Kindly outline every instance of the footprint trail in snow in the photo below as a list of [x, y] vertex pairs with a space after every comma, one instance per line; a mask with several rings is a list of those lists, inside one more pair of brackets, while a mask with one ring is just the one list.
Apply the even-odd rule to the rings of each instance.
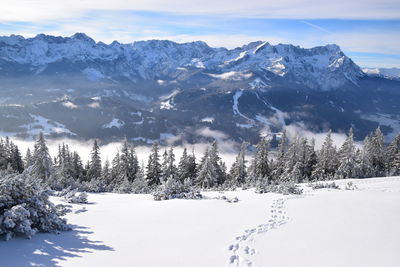
[[257, 252], [250, 246], [256, 236], [260, 234], [265, 233], [272, 229], [274, 229], [284, 224], [288, 221], [288, 217], [286, 215], [286, 198], [279, 198], [274, 200], [270, 208], [270, 217], [267, 223], [258, 225], [257, 227], [245, 230], [244, 234], [236, 237], [236, 242], [230, 245], [228, 249], [230, 250], [231, 254], [229, 258], [229, 265], [232, 266], [243, 267], [241, 266], [250, 267], [255, 267], [252, 261], [252, 256]]

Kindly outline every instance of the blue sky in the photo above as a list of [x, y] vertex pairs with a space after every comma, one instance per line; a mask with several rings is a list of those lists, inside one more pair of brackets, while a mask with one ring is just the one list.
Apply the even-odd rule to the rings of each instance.
[[262, 40], [275, 44], [280, 43], [289, 43], [305, 47], [310, 47], [332, 43], [338, 44], [346, 54], [362, 67], [400, 67], [400, 2], [391, 0], [362, 0], [326, 2], [319, 0], [284, 0], [271, 2], [266, 0], [232, 0], [228, 1], [206, 0], [199, 1], [157, 0], [115, 0], [111, 1], [99, 0], [88, 0], [84, 1], [72, 0], [62, 2], [50, 0], [1, 0], [0, 5], [0, 35], [20, 34], [26, 37], [32, 37], [39, 33], [65, 36], [69, 36], [77, 32], [84, 32], [97, 41], [109, 43], [115, 40], [126, 43], [138, 40], [157, 39], [167, 39], [179, 42], [202, 40], [214, 47], [222, 46], [231, 48], [243, 45], [251, 41]]

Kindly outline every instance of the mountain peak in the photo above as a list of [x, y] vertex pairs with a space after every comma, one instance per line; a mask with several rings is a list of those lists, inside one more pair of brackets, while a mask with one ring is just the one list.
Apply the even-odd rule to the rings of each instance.
[[71, 36], [72, 39], [75, 39], [83, 41], [92, 43], [96, 43], [93, 39], [84, 33], [80, 33], [78, 32]]

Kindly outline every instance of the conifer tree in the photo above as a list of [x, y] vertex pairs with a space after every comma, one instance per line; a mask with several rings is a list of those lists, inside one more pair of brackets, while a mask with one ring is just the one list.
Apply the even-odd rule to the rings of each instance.
[[247, 178], [245, 154], [248, 144], [249, 143], [243, 142], [241, 146], [241, 148], [237, 156], [235, 161], [232, 166], [230, 172], [230, 178], [233, 185], [239, 186], [244, 184], [246, 182]]
[[336, 177], [340, 179], [347, 178], [352, 178], [356, 177], [356, 166], [357, 162], [356, 155], [356, 151], [354, 143], [354, 137], [352, 128], [351, 128], [344, 143], [343, 144], [338, 153], [339, 161], [339, 166], [336, 173]]
[[72, 171], [74, 179], [75, 179], [81, 182], [85, 180], [85, 170], [83, 166], [82, 161], [78, 153], [75, 151], [72, 156]]
[[326, 137], [318, 156], [318, 161], [312, 174], [312, 180], [318, 180], [331, 179], [333, 178], [338, 165], [337, 153], [336, 149], [333, 145], [333, 142], [331, 136], [331, 131], [329, 131]]
[[393, 140], [390, 144], [387, 149], [386, 158], [387, 156], [386, 169], [386, 174], [389, 175], [398, 175], [398, 169], [396, 165], [397, 161], [398, 154], [400, 153], [400, 134], [398, 134]]
[[119, 152], [117, 152], [112, 161], [111, 175], [111, 179], [113, 184], [117, 184], [122, 182], [122, 180], [119, 180], [120, 160], [120, 156]]
[[177, 176], [179, 180], [183, 183], [186, 180], [193, 182], [196, 176], [196, 161], [194, 153], [194, 151], [193, 150], [192, 155], [189, 155], [186, 148], [184, 148], [183, 152], [178, 165], [177, 172]]
[[280, 180], [282, 175], [285, 170], [285, 165], [286, 161], [285, 158], [289, 145], [289, 141], [286, 134], [286, 130], [284, 130], [279, 141], [278, 146], [276, 152], [276, 159], [274, 163], [271, 167], [271, 175], [274, 180]]
[[372, 146], [371, 145], [372, 151], [369, 152], [372, 153], [373, 158], [372, 162], [375, 172], [375, 176], [383, 176], [385, 171], [386, 160], [385, 155], [384, 136], [379, 127], [375, 130], [375, 131], [371, 138]]
[[253, 165], [253, 174], [252, 174], [256, 181], [260, 181], [261, 180], [268, 184], [270, 179], [271, 173], [268, 156], [269, 150], [269, 143], [267, 139], [266, 138], [262, 138], [256, 147], [256, 152], [254, 156]]
[[215, 166], [211, 160], [210, 154], [208, 148], [207, 148], [201, 161], [198, 174], [196, 179], [196, 183], [199, 187], [204, 188], [211, 188], [217, 185], [218, 181], [217, 177], [218, 175]]
[[24, 160], [24, 164], [26, 168], [30, 167], [31, 166], [33, 161], [32, 160], [32, 154], [30, 149], [28, 146]]
[[225, 182], [226, 176], [225, 166], [223, 166], [223, 163], [219, 155], [218, 143], [215, 140], [212, 144], [208, 154], [209, 158], [209, 160], [213, 166], [213, 168], [215, 172], [216, 177], [215, 177], [217, 185], [219, 185]]
[[364, 142], [363, 155], [363, 163], [364, 177], [369, 177], [380, 176], [384, 175], [385, 169], [386, 164], [385, 163], [384, 144], [383, 135], [379, 127], [374, 131], [374, 133], [366, 137]]
[[394, 175], [400, 175], [400, 150], [395, 156], [393, 160], [392, 169], [390, 170], [392, 170], [391, 174]]
[[175, 157], [173, 149], [171, 146], [167, 153], [167, 151], [165, 151], [163, 158], [163, 166], [162, 175], [165, 181], [168, 179], [170, 179], [179, 180], [177, 176], [177, 169], [174, 162], [175, 162]]
[[20, 173], [22, 173], [24, 170], [24, 165], [21, 154], [17, 145], [12, 144], [11, 149], [11, 160], [10, 158], [11, 167], [16, 171]]
[[158, 143], [154, 143], [152, 147], [148, 162], [147, 169], [146, 180], [149, 186], [158, 185], [160, 184], [162, 172], [161, 167], [159, 160], [159, 147]]
[[135, 179], [139, 170], [139, 166], [138, 161], [134, 147], [125, 140], [119, 158], [118, 177], [119, 175], [118, 180], [121, 181], [125, 180], [125, 179], [131, 182]]
[[[292, 174], [294, 168], [296, 164], [300, 159], [300, 137], [298, 136], [297, 135], [289, 146], [286, 153], [284, 155], [283, 167], [277, 166], [277, 170], [282, 169], [282, 172], [280, 176], [275, 176], [274, 178], [276, 183], [289, 182], [295, 182], [294, 178]], [[300, 167], [303, 168], [303, 165]], [[277, 173], [274, 174], [277, 175]]]
[[102, 171], [100, 152], [100, 148], [96, 139], [94, 141], [91, 153], [91, 158], [89, 163], [87, 177], [89, 181], [93, 179], [97, 179], [101, 178], [101, 169]]
[[49, 151], [45, 141], [44, 136], [42, 132], [41, 131], [34, 146], [34, 151], [32, 159], [31, 175], [36, 178], [42, 180], [40, 181], [48, 182], [53, 173], [53, 166], [51, 158], [49, 154]]
[[111, 177], [110, 163], [108, 159], [107, 158], [103, 166], [101, 174], [102, 178], [106, 183], [108, 186], [111, 182], [112, 176]]

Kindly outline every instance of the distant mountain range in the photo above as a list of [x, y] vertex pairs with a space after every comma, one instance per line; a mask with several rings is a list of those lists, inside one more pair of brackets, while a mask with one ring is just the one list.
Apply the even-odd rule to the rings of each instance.
[[400, 79], [400, 68], [362, 68], [363, 72], [369, 75], [374, 76], [379, 76], [390, 79]]
[[312, 131], [323, 131], [329, 129], [336, 131], [347, 131], [352, 125], [359, 140], [380, 124], [385, 134], [392, 135], [400, 131], [400, 82], [395, 71], [361, 69], [334, 44], [308, 49], [286, 44], [272, 45], [267, 42], [254, 42], [235, 49], [213, 48], [203, 42], [179, 43], [162, 40], [141, 41], [123, 45], [115, 41], [109, 45], [95, 41], [83, 33], [78, 33], [70, 37], [58, 37], [40, 34], [33, 38], [17, 36], [0, 37], [0, 131], [4, 134], [29, 137], [42, 130], [54, 137], [64, 136], [110, 140], [126, 136], [133, 141], [148, 143], [158, 140], [178, 142], [182, 140], [193, 142], [219, 137], [255, 142], [264, 134], [279, 134], [288, 124]]

